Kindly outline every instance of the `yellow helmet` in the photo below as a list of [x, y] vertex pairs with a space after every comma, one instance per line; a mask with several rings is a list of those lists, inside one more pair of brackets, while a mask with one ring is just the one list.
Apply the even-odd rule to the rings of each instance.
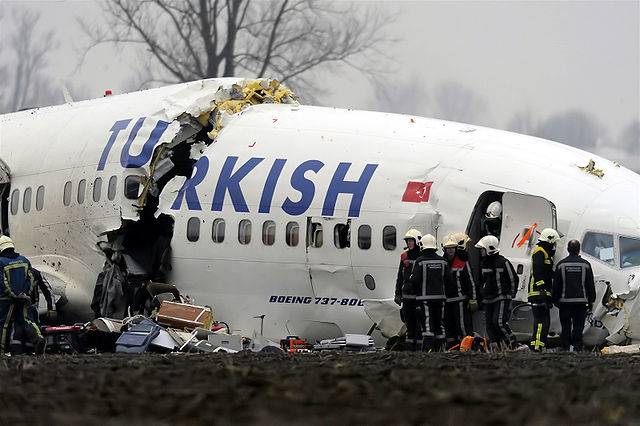
[[457, 241], [454, 239], [453, 234], [446, 234], [442, 241], [442, 247], [445, 248], [453, 248], [458, 246]]
[[451, 233], [452, 239], [456, 241], [457, 247], [458, 248], [462, 250], [466, 250], [467, 245], [470, 240], [470, 238], [466, 233], [462, 232], [457, 232], [452, 234]]

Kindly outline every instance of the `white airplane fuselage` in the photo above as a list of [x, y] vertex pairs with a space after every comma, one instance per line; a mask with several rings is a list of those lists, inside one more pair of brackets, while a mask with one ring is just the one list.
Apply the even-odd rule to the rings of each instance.
[[[213, 144], [191, 146], [190, 158], [197, 161], [190, 179], [175, 176], [161, 191], [158, 213], [174, 217], [170, 281], [201, 304], [213, 305], [215, 317], [247, 336], [260, 328], [259, 316], [264, 315], [264, 335], [274, 338], [297, 334], [312, 338], [339, 333], [366, 333], [373, 323], [364, 312], [363, 299], [392, 299], [405, 230], [413, 227], [438, 237], [476, 227], [488, 196], [504, 199], [501, 251], [521, 268], [518, 299], [526, 300], [530, 252], [536, 236], [522, 240], [526, 229], [556, 226], [565, 237], [557, 250], [556, 261], [566, 256], [566, 241], [574, 238], [584, 242], [587, 235], [612, 235], [612, 249], [598, 256], [582, 255], [592, 263], [597, 280], [610, 280], [614, 293], [626, 293], [632, 274], [640, 274], [640, 266], [627, 255], [628, 242], [640, 239], [640, 176], [597, 155], [546, 140], [476, 126], [402, 115], [294, 105], [255, 105], [232, 117]], [[137, 201], [126, 198], [123, 184], [127, 176], [148, 176], [156, 148], [172, 141], [181, 127], [175, 117], [188, 111], [193, 99], [214, 95], [223, 79], [192, 83], [0, 116], [0, 158], [9, 170], [10, 192], [6, 212], [10, 234], [20, 251], [53, 282], [60, 284], [69, 303], [64, 308], [87, 317], [96, 278], [106, 259], [97, 244], [128, 220], [138, 220]], [[625, 323], [627, 337], [638, 339], [640, 321], [634, 316]], [[591, 159], [605, 172], [601, 178], [581, 170]], [[116, 182], [115, 193], [108, 188], [113, 175]], [[630, 261], [621, 265], [621, 249]], [[335, 235], [349, 226], [341, 240]], [[637, 298], [626, 303], [637, 307]]]

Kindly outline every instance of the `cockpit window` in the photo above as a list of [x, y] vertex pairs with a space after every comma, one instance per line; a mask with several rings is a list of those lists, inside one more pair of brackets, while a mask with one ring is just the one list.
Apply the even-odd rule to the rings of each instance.
[[613, 265], [615, 264], [614, 247], [614, 239], [612, 234], [592, 232], [587, 232], [584, 237], [582, 245], [582, 251], [602, 261]]
[[620, 266], [624, 268], [636, 266], [640, 266], [640, 239], [636, 238], [627, 237], [621, 236], [619, 240], [620, 244]]

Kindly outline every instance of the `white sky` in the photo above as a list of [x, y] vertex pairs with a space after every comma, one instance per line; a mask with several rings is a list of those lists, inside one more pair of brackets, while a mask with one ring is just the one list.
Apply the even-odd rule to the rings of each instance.
[[[514, 113], [529, 109], [540, 120], [555, 113], [575, 108], [590, 112], [603, 124], [614, 139], [632, 120], [640, 119], [640, 1], [606, 1], [476, 2], [388, 1], [380, 5], [396, 16], [396, 21], [390, 29], [392, 36], [402, 39], [392, 53], [395, 62], [388, 65], [397, 71], [387, 84], [414, 85], [418, 95], [430, 96], [430, 91], [440, 83], [450, 81], [458, 83], [473, 91], [484, 100], [486, 107], [481, 123], [504, 128]], [[55, 28], [61, 43], [52, 61], [51, 70], [56, 79], [96, 97], [108, 88], [118, 93], [135, 74], [130, 65], [134, 58], [123, 56], [111, 47], [104, 47], [93, 51], [82, 68], [73, 75], [83, 36], [75, 20], [79, 17], [100, 18], [100, 10], [92, 0], [11, 1], [0, 0], [1, 5], [35, 8], [43, 12], [43, 28]], [[332, 93], [319, 97], [325, 105], [373, 109], [384, 109], [372, 86], [364, 79], [346, 73], [329, 77], [334, 88]], [[0, 29], [3, 38], [7, 31]]]

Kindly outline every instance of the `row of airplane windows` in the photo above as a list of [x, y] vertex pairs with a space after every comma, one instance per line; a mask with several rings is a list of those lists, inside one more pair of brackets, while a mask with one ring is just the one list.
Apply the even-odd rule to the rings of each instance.
[[[348, 225], [340, 224], [334, 226], [333, 233], [333, 240], [335, 247], [341, 249], [350, 247], [350, 229]], [[382, 231], [382, 246], [385, 250], [392, 251], [397, 248], [397, 238], [396, 227], [387, 224]], [[299, 245], [300, 227], [299, 222], [291, 221], [285, 225], [285, 242], [287, 246], [294, 247]], [[357, 244], [360, 249], [367, 250], [372, 247], [372, 229], [370, 225], [359, 225], [357, 232]], [[252, 221], [243, 218], [238, 224], [238, 230], [237, 237], [240, 244], [245, 245], [250, 244], [252, 239]], [[276, 236], [276, 223], [271, 220], [265, 220], [262, 225], [262, 245], [270, 246], [275, 244]], [[322, 224], [311, 222], [309, 238], [307, 242], [308, 246], [319, 248], [323, 246], [323, 231]], [[222, 218], [217, 218], [212, 222], [211, 235], [213, 243], [221, 243], [225, 241], [226, 221]], [[186, 236], [188, 241], [195, 242], [200, 239], [201, 218], [191, 217], [187, 222]]]
[[[129, 176], [125, 179], [124, 194], [127, 199], [136, 199], [138, 195], [140, 180], [139, 176]], [[101, 177], [97, 177], [94, 181], [91, 190], [93, 202], [99, 202], [102, 197], [103, 182]], [[23, 213], [29, 213], [31, 210], [33, 192], [31, 187], [26, 187], [23, 192], [22, 207]], [[77, 184], [76, 200], [79, 205], [85, 202], [87, 190], [87, 183], [86, 179], [81, 179]], [[45, 186], [41, 185], [36, 190], [35, 205], [36, 211], [40, 211], [44, 208], [45, 196]], [[17, 215], [20, 204], [20, 189], [15, 189], [11, 195], [10, 211], [12, 215]], [[116, 198], [117, 184], [117, 176], [111, 176], [108, 181], [107, 188], [107, 199], [112, 201]], [[63, 202], [64, 206], [70, 206], [72, 198], [72, 181], [67, 181], [64, 186], [63, 195]]]

